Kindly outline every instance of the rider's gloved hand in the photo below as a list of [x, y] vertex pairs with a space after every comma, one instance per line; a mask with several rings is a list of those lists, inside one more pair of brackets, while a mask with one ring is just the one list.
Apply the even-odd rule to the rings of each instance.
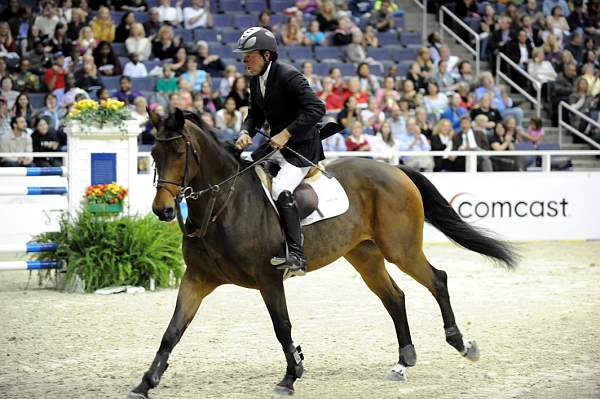
[[248, 132], [244, 130], [240, 134], [240, 135], [236, 141], [235, 146], [237, 149], [242, 150], [252, 144], [252, 139], [248, 133]]

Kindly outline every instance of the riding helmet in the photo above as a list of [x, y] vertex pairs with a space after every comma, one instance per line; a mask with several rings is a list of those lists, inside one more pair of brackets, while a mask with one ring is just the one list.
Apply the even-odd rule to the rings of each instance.
[[270, 31], [261, 27], [253, 27], [244, 31], [237, 43], [237, 47], [233, 52], [243, 53], [258, 50], [267, 50], [277, 54], [277, 43], [274, 34]]

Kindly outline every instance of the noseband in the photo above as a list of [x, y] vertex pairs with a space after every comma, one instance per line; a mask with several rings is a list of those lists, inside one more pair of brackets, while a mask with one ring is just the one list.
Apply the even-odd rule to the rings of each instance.
[[[273, 154], [276, 150], [274, 149], [264, 156], [249, 165], [240, 171], [239, 164], [236, 173], [215, 185], [209, 185], [206, 189], [195, 191], [188, 181], [189, 169], [189, 154], [192, 153], [197, 166], [201, 164], [198, 152], [193, 146], [191, 140], [183, 133], [176, 136], [165, 138], [155, 137], [156, 141], [162, 143], [178, 140], [185, 140], [186, 150], [184, 172], [181, 182], [170, 180], [160, 178], [156, 167], [154, 173], [154, 182], [157, 189], [164, 189], [172, 194], [172, 192], [166, 188], [167, 183], [178, 187], [180, 191], [172, 197], [175, 201], [177, 218], [180, 229], [185, 237], [204, 238], [210, 222], [215, 222], [220, 215], [225, 209], [235, 189], [237, 178]], [[184, 199], [198, 200], [205, 193], [210, 194], [206, 210], [205, 210], [202, 224], [199, 229], [195, 227], [191, 234], [187, 231], [181, 211], [180, 203]], [[231, 181], [234, 181], [228, 191], [227, 196], [222, 206], [213, 217], [212, 215], [217, 196], [221, 190], [222, 186]], [[193, 225], [189, 219], [189, 223]]]

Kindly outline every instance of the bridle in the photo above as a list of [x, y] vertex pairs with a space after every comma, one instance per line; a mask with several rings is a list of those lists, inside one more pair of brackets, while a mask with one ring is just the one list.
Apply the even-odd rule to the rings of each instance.
[[[159, 176], [158, 169], [155, 167], [154, 176], [154, 184], [157, 189], [164, 189], [172, 194], [166, 187], [167, 184], [173, 185], [179, 188], [179, 192], [172, 196], [175, 202], [177, 221], [184, 237], [205, 238], [209, 223], [214, 223], [221, 214], [226, 208], [235, 190], [237, 178], [273, 154], [276, 150], [271, 151], [256, 161], [241, 170], [238, 164], [236, 173], [215, 185], [210, 185], [202, 190], [195, 191], [188, 180], [189, 176], [189, 161], [191, 153], [197, 166], [201, 165], [198, 151], [193, 146], [191, 141], [183, 132], [178, 135], [166, 138], [158, 137], [154, 138], [157, 142], [162, 143], [178, 140], [184, 140], [186, 148], [185, 153], [185, 160], [184, 173], [181, 182], [164, 179]], [[199, 228], [195, 227], [191, 233], [187, 230], [185, 221], [182, 216], [180, 202], [185, 199], [197, 200], [206, 193], [210, 195], [204, 215], [201, 227]], [[232, 181], [232, 183], [227, 193], [227, 196], [221, 207], [213, 216], [213, 210], [218, 194], [222, 191], [222, 186]], [[189, 223], [193, 225], [190, 219], [188, 219]]]

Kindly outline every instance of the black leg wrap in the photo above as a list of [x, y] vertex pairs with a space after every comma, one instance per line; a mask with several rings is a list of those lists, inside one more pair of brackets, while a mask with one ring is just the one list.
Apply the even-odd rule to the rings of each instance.
[[155, 360], [152, 365], [150, 369], [144, 374], [144, 380], [146, 381], [150, 388], [154, 388], [158, 385], [163, 374], [169, 366], [165, 358], [164, 360], [160, 360]]
[[300, 346], [294, 347], [292, 344], [285, 353], [286, 360], [288, 365], [288, 373], [293, 370], [295, 378], [301, 378], [303, 374], [304, 370], [303, 364], [304, 356]]
[[446, 341], [457, 350], [462, 353], [465, 349], [464, 347], [464, 343], [462, 335], [456, 325], [446, 328], [445, 329]]
[[400, 349], [400, 363], [405, 366], [410, 367], [414, 366], [416, 363], [417, 357], [415, 349], [413, 345], [409, 344]]

